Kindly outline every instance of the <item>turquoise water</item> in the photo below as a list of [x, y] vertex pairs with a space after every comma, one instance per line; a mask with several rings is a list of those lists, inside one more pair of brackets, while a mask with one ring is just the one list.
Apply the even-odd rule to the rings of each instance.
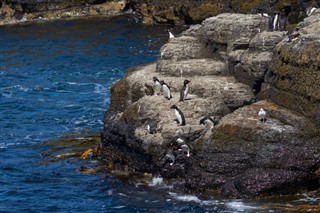
[[[47, 22], [0, 27], [0, 146], [0, 212], [270, 212], [273, 208], [262, 208], [263, 203], [238, 200], [230, 200], [214, 197], [205, 197], [183, 194], [177, 194], [159, 178], [155, 178], [148, 183], [136, 184], [125, 182], [111, 175], [92, 175], [80, 173], [78, 169], [82, 166], [90, 167], [97, 165], [97, 161], [84, 161], [72, 156], [66, 160], [43, 164], [39, 162], [47, 159], [44, 154], [50, 147], [46, 142], [51, 139], [56, 139], [70, 133], [97, 133], [101, 131], [103, 115], [109, 104], [109, 90], [112, 84], [123, 77], [128, 68], [156, 60], [160, 48], [167, 40], [166, 26], [146, 26], [136, 23], [129, 15], [110, 19], [102, 18]], [[318, 198], [302, 195], [306, 203], [319, 202]]]

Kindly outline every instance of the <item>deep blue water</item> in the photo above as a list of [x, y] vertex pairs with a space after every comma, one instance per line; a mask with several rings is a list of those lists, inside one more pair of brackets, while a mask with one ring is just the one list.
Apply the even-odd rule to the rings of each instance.
[[167, 40], [166, 26], [146, 26], [136, 23], [128, 15], [111, 19], [101, 18], [47, 22], [0, 27], [0, 174], [0, 212], [258, 212], [268, 212], [269, 210], [260, 208], [261, 204], [253, 202], [237, 200], [225, 200], [212, 197], [204, 199], [191, 195], [176, 194], [166, 185], [149, 186], [130, 184], [108, 175], [89, 175], [78, 172], [80, 165], [94, 166], [97, 162], [85, 161], [75, 158], [44, 164], [39, 163], [44, 159], [42, 153], [47, 150], [46, 140], [59, 138], [65, 134], [87, 132], [97, 133], [101, 131], [103, 115], [109, 104], [109, 90], [112, 84], [123, 76], [128, 68], [134, 66], [154, 61], [157, 57], [160, 48]]

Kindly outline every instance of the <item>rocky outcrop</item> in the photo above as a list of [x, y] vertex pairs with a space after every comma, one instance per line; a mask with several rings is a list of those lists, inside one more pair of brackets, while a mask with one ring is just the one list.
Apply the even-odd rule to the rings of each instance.
[[226, 0], [204, 0], [200, 1], [192, 0], [165, 1], [151, 0], [72, 0], [68, 1], [44, 0], [2, 0], [0, 3], [0, 25], [21, 22], [39, 20], [48, 20], [62, 18], [116, 14], [124, 10], [134, 13], [136, 17], [146, 24], [172, 24], [179, 25], [200, 23], [207, 18], [223, 13], [233, 13], [254, 14], [267, 13], [271, 15], [278, 13], [284, 10], [289, 29], [304, 18], [311, 7], [319, 7], [319, 0], [304, 0], [296, 1], [276, 0], [272, 1], [264, 0], [254, 1]]
[[306, 18], [304, 22], [299, 24], [295, 33], [299, 35], [289, 43], [287, 38], [281, 42], [276, 46], [273, 58], [270, 64], [270, 68], [265, 75], [263, 87], [261, 93], [258, 95], [262, 98], [268, 98], [272, 100], [276, 103], [283, 106], [294, 110], [314, 120], [319, 126], [320, 122], [320, 41], [320, 33], [319, 35], [320, 23], [319, 19], [320, 15], [320, 11], [318, 9], [315, 15]]
[[0, 25], [12, 24], [29, 21], [48, 20], [58, 19], [62, 18], [81, 17], [87, 16], [108, 15], [114, 15], [119, 13], [125, 9], [126, 3], [124, 0], [109, 1], [105, 0], [84, 0], [62, 1], [49, 0], [45, 1], [33, 0], [23, 1], [7, 0], [2, 2], [0, 6]]
[[[129, 70], [126, 77], [117, 82], [111, 89], [111, 105], [105, 116], [103, 134], [104, 160], [115, 169], [124, 169], [132, 173], [139, 172], [146, 172], [161, 176], [172, 182], [179, 180], [174, 186], [178, 189], [200, 192], [216, 190], [226, 196], [237, 197], [257, 197], [293, 193], [303, 189], [317, 189], [320, 185], [319, 177], [320, 161], [320, 127], [317, 116], [319, 104], [319, 45], [319, 12], [301, 22], [293, 34], [300, 32], [300, 36], [293, 36], [285, 32], [267, 32], [267, 19], [259, 15], [222, 14], [206, 20], [200, 25], [192, 26], [178, 37], [172, 38], [161, 48], [158, 60], [154, 63]], [[171, 86], [172, 99], [168, 100], [160, 95], [147, 96], [144, 91], [145, 82], [151, 86], [154, 75]], [[187, 101], [179, 102], [179, 92], [185, 79], [191, 80]], [[186, 126], [178, 126], [175, 120], [175, 111], [169, 108], [174, 104], [184, 113]], [[213, 128], [200, 124], [200, 120], [206, 116], [211, 116], [216, 124]], [[260, 108], [264, 108], [267, 114], [266, 122], [261, 122], [257, 114]], [[180, 137], [191, 148], [187, 151], [175, 141]], [[297, 106], [293, 101], [300, 101]]]
[[[291, 1], [285, 1], [281, 0], [269, 1], [265, 0], [253, 1], [229, 0], [224, 1], [220, 0], [206, 0], [198, 1], [190, 0], [168, 1], [146, 0], [129, 0], [127, 7], [132, 9], [140, 14], [143, 23], [150, 24], [157, 24], [161, 23], [170, 24], [193, 24], [200, 23], [205, 19], [223, 13], [232, 13], [255, 14], [263, 12], [264, 13], [273, 14], [278, 13], [282, 10], [285, 10], [287, 19], [289, 24], [295, 24], [302, 20], [305, 15], [307, 9], [313, 6], [318, 7], [319, 2], [313, 0]], [[304, 14], [300, 12], [304, 10]]]

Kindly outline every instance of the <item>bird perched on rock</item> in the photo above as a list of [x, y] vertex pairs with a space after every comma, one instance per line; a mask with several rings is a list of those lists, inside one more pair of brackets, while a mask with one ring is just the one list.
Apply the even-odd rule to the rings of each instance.
[[175, 37], [169, 29], [168, 28], [169, 38], [170, 39], [175, 38]]
[[190, 157], [191, 147], [190, 145], [186, 143], [186, 141], [181, 138], [178, 138], [176, 141], [177, 145], [179, 150], [183, 152], [185, 154], [186, 154], [187, 157]]
[[162, 160], [163, 163], [167, 163], [170, 162], [171, 167], [174, 164], [177, 157], [177, 153], [175, 153], [172, 149], [168, 149], [165, 153], [165, 155], [163, 155]]
[[161, 90], [163, 93], [164, 97], [168, 99], [169, 101], [172, 97], [171, 93], [170, 88], [162, 79], [160, 82], [161, 86]]
[[153, 96], [154, 94], [154, 88], [150, 85], [146, 83], [145, 83], [144, 87], [145, 86], [144, 90], [146, 95], [149, 96]]
[[259, 119], [261, 122], [266, 122], [266, 111], [262, 108], [261, 108], [258, 113]]
[[201, 124], [205, 126], [205, 128], [209, 130], [210, 129], [212, 130], [215, 125], [217, 125], [218, 121], [215, 117], [213, 120], [210, 116], [205, 116], [205, 117], [201, 119], [199, 124], [201, 125]]
[[153, 81], [154, 83], [153, 87], [154, 91], [155, 94], [160, 95], [161, 93], [161, 85], [159, 79], [157, 77], [153, 77]]
[[176, 121], [177, 119], [178, 125], [183, 126], [185, 126], [186, 125], [185, 120], [184, 114], [182, 112], [176, 105], [172, 105], [171, 108], [172, 109], [176, 110], [175, 111]]
[[186, 99], [187, 93], [188, 95], [189, 85], [187, 85], [191, 82], [188, 80], [184, 80], [183, 86], [180, 91], [180, 97], [179, 101], [185, 101]]
[[146, 134], [148, 133], [153, 134], [157, 133], [157, 126], [158, 128], [157, 121], [155, 120], [149, 120], [151, 121], [147, 121], [146, 124], [146, 128], [147, 132]]

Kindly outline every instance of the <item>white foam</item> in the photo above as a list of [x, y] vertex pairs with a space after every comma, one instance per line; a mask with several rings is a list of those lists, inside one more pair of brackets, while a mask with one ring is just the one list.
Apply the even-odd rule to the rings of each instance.
[[153, 177], [149, 185], [152, 186], [162, 185], [163, 183], [163, 178], [161, 177]]
[[227, 202], [226, 205], [228, 208], [239, 211], [244, 211], [250, 209], [255, 209], [257, 208], [252, 206], [246, 205], [241, 201], [229, 201], [231, 202]]
[[192, 202], [201, 203], [201, 201], [197, 196], [191, 195], [178, 195], [177, 193], [169, 192], [170, 196], [172, 196], [174, 199], [185, 202]]

